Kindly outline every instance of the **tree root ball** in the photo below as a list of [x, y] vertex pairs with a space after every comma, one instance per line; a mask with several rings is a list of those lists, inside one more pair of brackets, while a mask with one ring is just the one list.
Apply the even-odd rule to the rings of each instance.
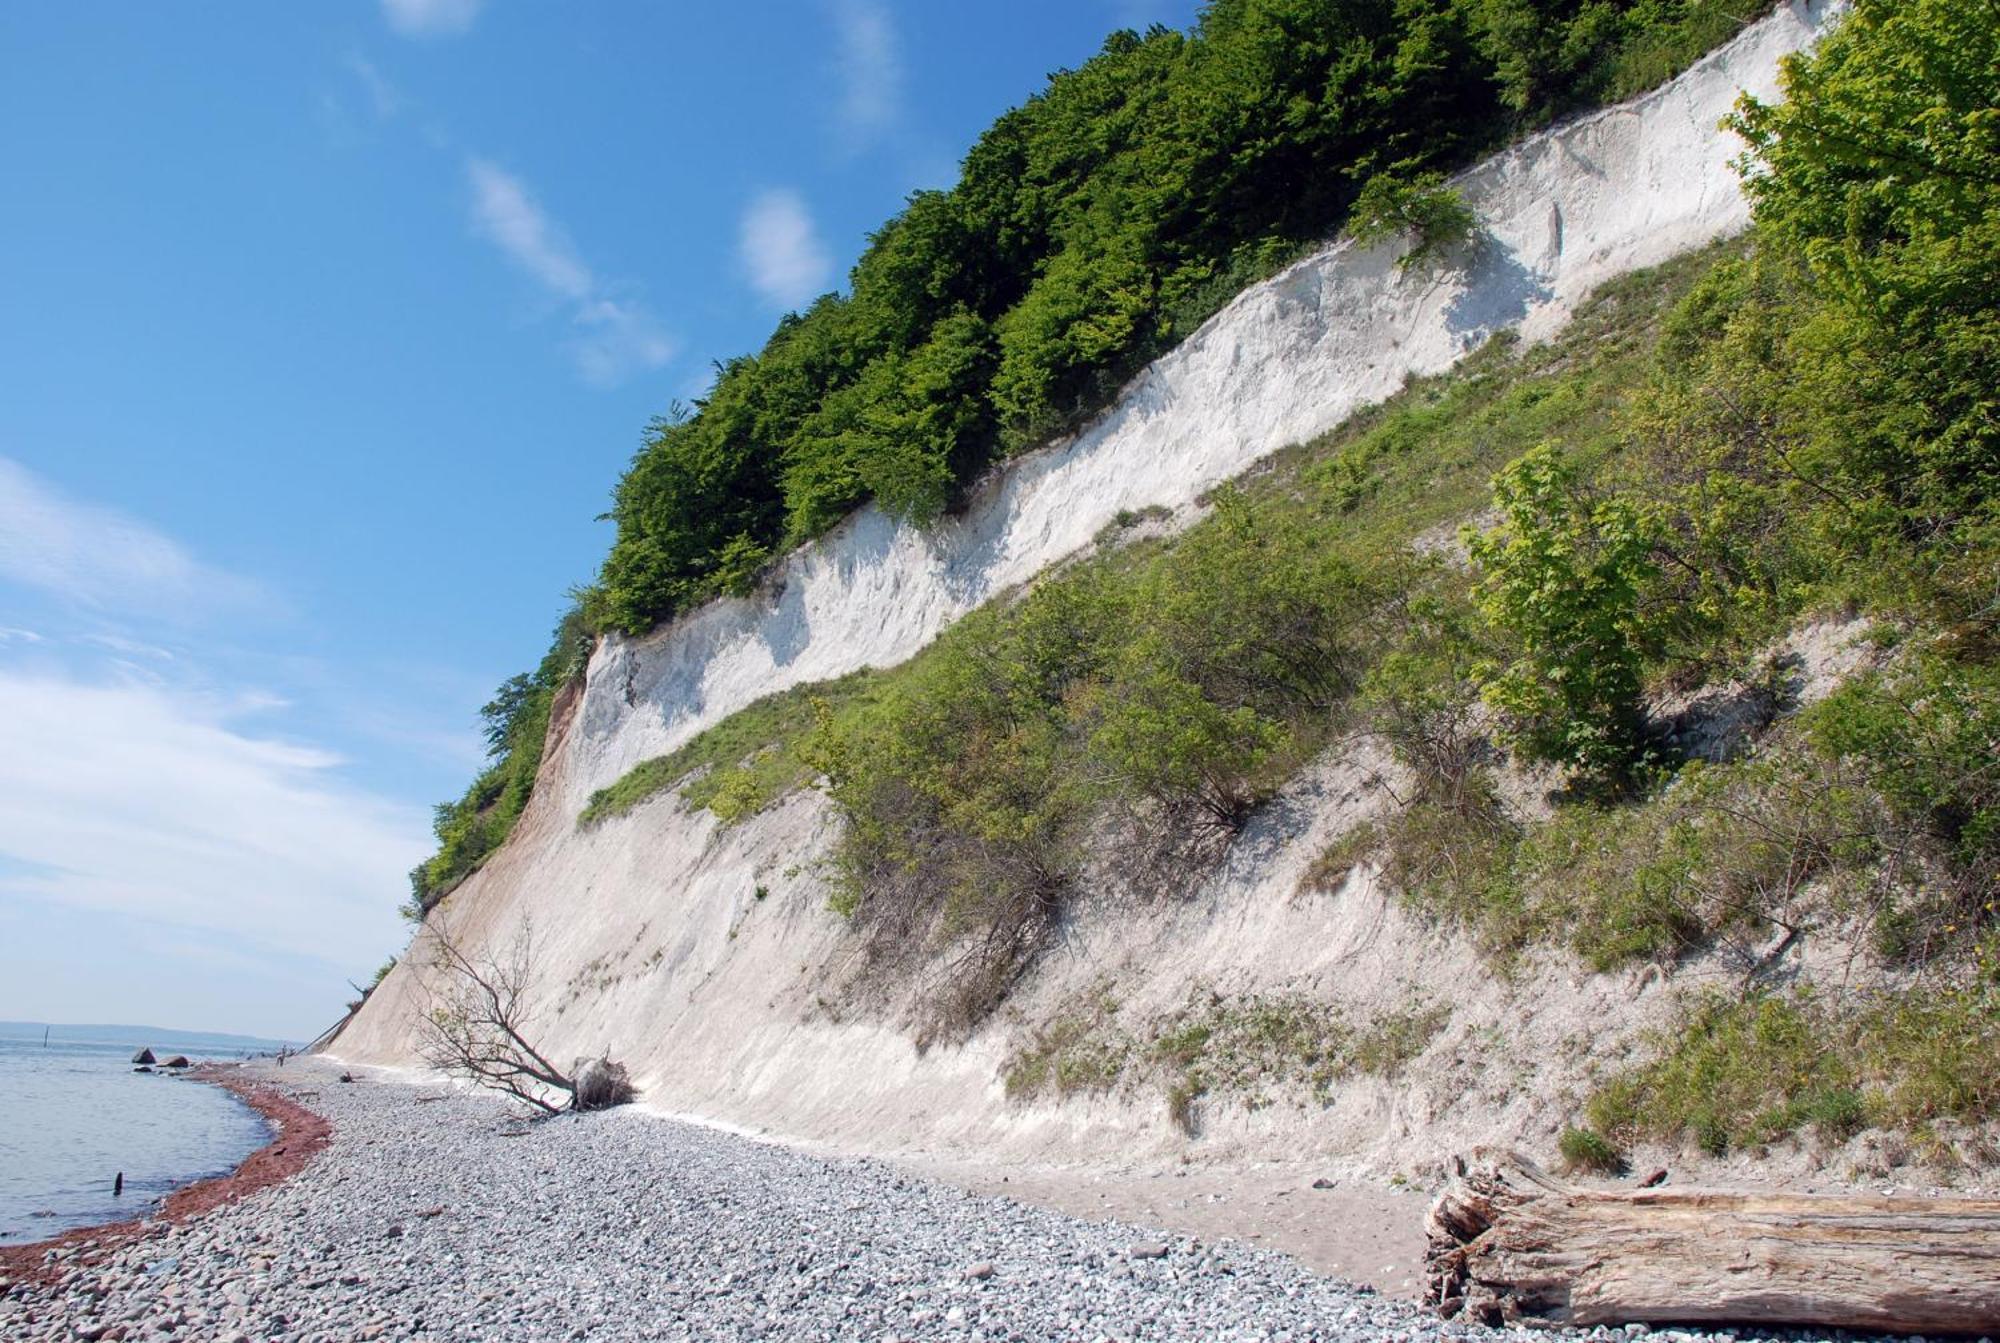
[[573, 1070], [573, 1105], [577, 1110], [588, 1111], [605, 1109], [631, 1102], [636, 1095], [625, 1065], [601, 1058], [578, 1060]]

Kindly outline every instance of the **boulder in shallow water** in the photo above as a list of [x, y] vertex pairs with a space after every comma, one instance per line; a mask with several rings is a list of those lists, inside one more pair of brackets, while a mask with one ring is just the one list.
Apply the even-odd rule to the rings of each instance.
[[168, 1059], [161, 1066], [168, 1068], [182, 1069], [192, 1066], [188, 1057], [181, 1055], [177, 1055]]
[[156, 1062], [156, 1058], [151, 1048], [141, 1048], [132, 1058], [132, 1063], [136, 1065], [151, 1065]]
[[579, 1060], [573, 1071], [574, 1086], [573, 1105], [577, 1110], [598, 1110], [624, 1104], [633, 1100], [636, 1093], [624, 1065], [602, 1058]]

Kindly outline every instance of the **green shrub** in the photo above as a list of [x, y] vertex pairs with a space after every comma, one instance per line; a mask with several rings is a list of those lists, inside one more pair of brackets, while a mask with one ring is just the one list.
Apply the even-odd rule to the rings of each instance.
[[1474, 821], [1495, 814], [1486, 770], [1490, 751], [1478, 720], [1479, 696], [1475, 671], [1490, 658], [1489, 638], [1461, 590], [1446, 580], [1423, 588], [1401, 604], [1396, 642], [1367, 672], [1357, 704], [1362, 714], [1413, 778], [1419, 800]]
[[1017, 601], [996, 603], [967, 617], [886, 683], [867, 711], [834, 715], [813, 759], [843, 817], [837, 902], [882, 958], [945, 954], [952, 970], [935, 978], [939, 1028], [960, 1031], [992, 1010], [1062, 916], [1091, 837], [1115, 832], [1133, 847], [1133, 872], [1193, 872], [1321, 742], [1357, 678], [1376, 597], [1372, 579], [1294, 519], [1269, 516], [1232, 491], [1220, 492], [1212, 519], [1162, 549], [1100, 556], [1045, 581]]
[[1594, 1130], [1589, 1128], [1567, 1127], [1559, 1135], [1558, 1146], [1564, 1169], [1569, 1172], [1603, 1175], [1622, 1174], [1627, 1168], [1625, 1157], [1613, 1143]]
[[1384, 172], [1369, 178], [1356, 197], [1349, 220], [1349, 231], [1359, 246], [1370, 247], [1394, 237], [1409, 237], [1411, 245], [1396, 262], [1401, 269], [1412, 269], [1464, 245], [1475, 233], [1476, 217], [1457, 190], [1447, 185], [1441, 173], [1430, 172], [1407, 178]]
[[[1811, 711], [1808, 720], [1813, 741], [1830, 756], [1854, 761], [1902, 818], [1938, 844], [1969, 896], [1988, 895], [2000, 873], [2000, 668], [1985, 662], [1963, 662], [1931, 651], [1898, 674], [1875, 674], [1852, 680]], [[1980, 919], [1985, 912], [1975, 899], [1966, 912], [1967, 919]]]
[[1643, 749], [1644, 725], [1640, 710], [1641, 672], [1649, 634], [1640, 599], [1652, 572], [1655, 523], [1650, 510], [1625, 497], [1594, 499], [1584, 490], [1579, 468], [1553, 445], [1543, 445], [1512, 463], [1494, 481], [1494, 497], [1503, 519], [1494, 532], [1467, 531], [1466, 544], [1482, 575], [1477, 591], [1480, 609], [1491, 624], [1517, 642], [1518, 652], [1486, 678], [1484, 697], [1504, 715], [1513, 745], [1530, 758], [1571, 765], [1603, 778], [1622, 779], [1635, 767]]
[[1802, 333], [1827, 376], [1816, 380], [1842, 476], [1835, 489], [1859, 486], [1899, 513], [1898, 524], [1908, 535], [1948, 533], [1987, 512], [2000, 484], [2000, 427], [1993, 414], [1992, 388], [2000, 382], [2000, 299], [1990, 281], [2000, 266], [2000, 138], [1993, 133], [1993, 108], [2000, 103], [2000, 25], [1984, 8], [1934, 0], [1859, 0], [1848, 17], [1813, 51], [1787, 63], [1782, 104], [1745, 99], [1732, 123], [1752, 146], [1746, 184], [1760, 230], [1808, 265], [1825, 306]]

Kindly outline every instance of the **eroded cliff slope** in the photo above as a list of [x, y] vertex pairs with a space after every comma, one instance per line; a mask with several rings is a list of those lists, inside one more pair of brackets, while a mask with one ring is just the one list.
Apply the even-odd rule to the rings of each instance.
[[[859, 1001], [844, 990], [856, 950], [846, 922], [826, 906], [834, 813], [819, 794], [802, 791], [731, 827], [667, 794], [585, 828], [576, 819], [591, 793], [761, 697], [793, 685], [905, 660], [958, 618], [1082, 550], [1121, 513], [1159, 506], [1187, 520], [1206, 491], [1461, 357], [1503, 329], [1546, 340], [1600, 284], [1742, 230], [1749, 214], [1730, 163], [1741, 145], [1718, 125], [1742, 91], [1771, 96], [1782, 56], [1810, 42], [1830, 7], [1790, 3], [1660, 91], [1538, 136], [1466, 173], [1458, 184], [1480, 220], [1477, 244], [1451, 266], [1398, 268], [1399, 248], [1335, 244], [1246, 293], [1144, 374], [1087, 431], [1018, 462], [982, 487], [964, 514], [917, 531], [870, 507], [786, 562], [757, 597], [716, 602], [645, 638], [606, 637], [580, 689], [558, 703], [534, 796], [508, 843], [434, 912], [467, 946], [502, 950], [531, 928], [541, 1036], [558, 1059], [609, 1050], [629, 1063], [649, 1102], [670, 1110], [870, 1151], [958, 1148], [1019, 1156], [1210, 1152], [1238, 1157], [1340, 1152], [1399, 1165], [1468, 1141], [1550, 1134], [1594, 1065], [1642, 1031], [1663, 992], [1656, 975], [1570, 975], [1560, 964], [1501, 980], [1465, 938], [1415, 921], [1379, 891], [1365, 865], [1328, 890], [1301, 881], [1327, 844], [1384, 804], [1388, 762], [1359, 747], [1325, 756], [1261, 809], [1197, 888], [1175, 902], [1103, 901], [1085, 910], [1001, 1013], [963, 1042], [921, 1048], [893, 1001]], [[1398, 1054], [1396, 1081], [1356, 1075], [1321, 1105], [1210, 1105], [1145, 1089], [1079, 1093], [1061, 1101], [1017, 1084], [1050, 1031], [1089, 1029], [1090, 1004], [1114, 998], [1130, 1020], [1174, 1010], [1203, 992], [1237, 1000], [1304, 994], [1335, 1007]], [[405, 958], [331, 1047], [355, 1063], [415, 1066], [418, 958]], [[1821, 631], [1802, 641], [1836, 663], [1853, 640]]]

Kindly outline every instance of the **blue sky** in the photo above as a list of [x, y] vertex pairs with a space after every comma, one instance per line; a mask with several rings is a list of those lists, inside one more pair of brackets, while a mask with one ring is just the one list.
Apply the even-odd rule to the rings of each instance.
[[342, 5], [0, 6], [0, 870], [0, 1018], [151, 1021], [163, 1025], [309, 1036], [337, 1016], [345, 985], [401, 946], [405, 871], [427, 850], [429, 804], [459, 791], [479, 765], [476, 710], [499, 680], [536, 662], [569, 585], [589, 579], [610, 538], [598, 515], [649, 418], [704, 388], [711, 361], [756, 348], [782, 311], [842, 282], [868, 231], [917, 187], [946, 186], [976, 132], [1123, 25], [1192, 23], [1196, 0], [1011, 0], [1006, 5], [797, 0], [740, 6], [456, 0], [356, 0]]

